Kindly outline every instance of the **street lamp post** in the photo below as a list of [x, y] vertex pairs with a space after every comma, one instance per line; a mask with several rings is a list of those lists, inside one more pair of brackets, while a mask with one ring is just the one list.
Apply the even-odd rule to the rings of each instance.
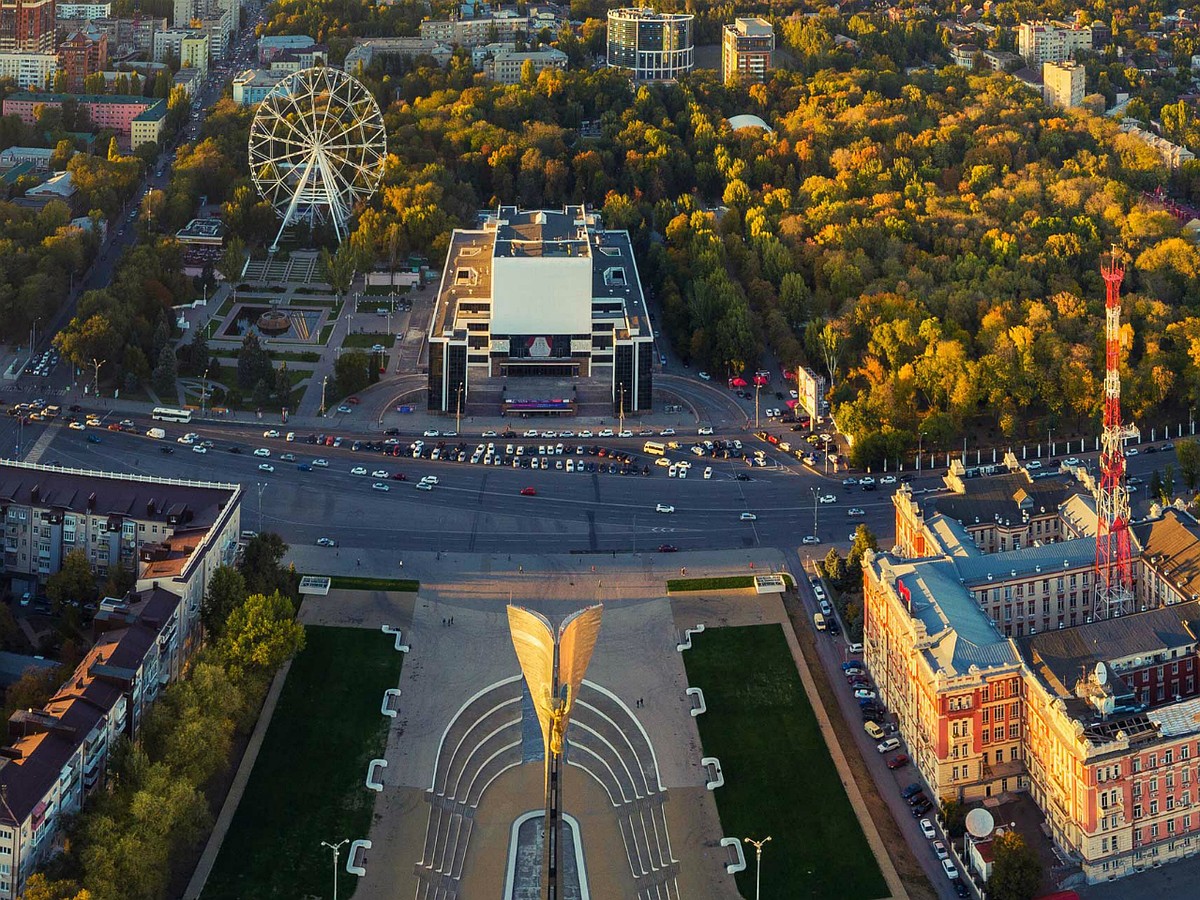
[[761, 388], [761, 382], [756, 376], [755, 385], [755, 425], [756, 431], [759, 427], [759, 395]]
[[207, 396], [207, 384], [209, 369], [207, 366], [202, 377], [201, 404], [201, 417], [203, 417], [205, 412], [205, 404]]
[[918, 431], [918, 449], [917, 464], [916, 468], [919, 475], [922, 467], [923, 434], [923, 431]]
[[810, 489], [812, 493], [814, 505], [813, 506], [813, 531], [812, 533], [814, 538], [818, 537], [818, 516], [819, 492], [816, 487], [811, 487]]
[[328, 375], [323, 376], [322, 385], [321, 404], [320, 406], [319, 415], [323, 417], [326, 415], [326, 394], [328, 378]]
[[619, 424], [619, 432], [624, 432], [624, 383], [622, 382], [619, 387], [620, 389]]
[[263, 531], [262, 496], [267, 484], [262, 482], [256, 483], [258, 499], [258, 518], [259, 532]]
[[456, 418], [456, 431], [461, 431], [461, 416], [462, 396], [464, 388], [464, 385], [461, 381], [457, 389]]
[[757, 841], [751, 838], [745, 838], [745, 842], [754, 846], [756, 851], [756, 900], [760, 899], [761, 856], [763, 845], [770, 841], [772, 837], [768, 836], [760, 841]]
[[331, 844], [322, 840], [321, 845], [328, 848], [332, 851], [333, 861], [333, 900], [337, 900], [338, 870], [338, 863], [340, 848], [347, 843], [349, 843], [349, 839], [344, 839], [336, 844]]

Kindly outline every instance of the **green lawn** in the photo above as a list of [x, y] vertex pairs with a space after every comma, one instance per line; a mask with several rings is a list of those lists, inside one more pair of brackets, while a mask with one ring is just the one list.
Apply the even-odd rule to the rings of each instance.
[[395, 579], [348, 576], [331, 576], [331, 589], [386, 591], [394, 591], [415, 592], [419, 590], [419, 581], [414, 579]]
[[[807, 699], [780, 625], [720, 628], [693, 635], [693, 648], [683, 653], [689, 684], [703, 689], [708, 711], [697, 718], [705, 756], [716, 756], [721, 762], [726, 784], [715, 791], [724, 836], [773, 837], [763, 852], [762, 897], [766, 900], [795, 900], [799, 898], [828, 898], [832, 900], [867, 900], [887, 896], [887, 887], [847, 797]], [[754, 851], [747, 847], [749, 867], [737, 877], [742, 897], [754, 897]]]
[[[383, 754], [390, 719], [379, 714], [384, 691], [398, 683], [403, 655], [394, 650], [394, 637], [376, 630], [307, 626], [307, 648], [294, 659], [247, 787], [202, 896], [204, 900], [297, 900], [304, 897], [329, 897], [331, 886], [331, 854], [320, 842], [368, 837], [376, 795], [365, 787], [368, 762]], [[344, 873], [345, 854], [342, 850], [339, 898], [352, 896], [357, 879]]]
[[[669, 593], [717, 590], [726, 590], [754, 588], [753, 575], [733, 576], [696, 578], [680, 578], [668, 580], [667, 587]], [[790, 587], [794, 587], [794, 580], [786, 573], [782, 576]]]
[[390, 347], [394, 342], [394, 336], [386, 332], [354, 332], [344, 336], [342, 344], [343, 348], [360, 348], [369, 349], [374, 345], [379, 344], [385, 347]]

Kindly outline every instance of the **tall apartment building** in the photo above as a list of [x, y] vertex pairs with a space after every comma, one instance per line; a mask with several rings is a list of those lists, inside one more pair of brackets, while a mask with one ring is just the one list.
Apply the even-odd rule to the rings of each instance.
[[1056, 106], [1066, 109], [1081, 107], [1085, 92], [1086, 74], [1083, 64], [1072, 61], [1065, 62], [1046, 62], [1042, 64], [1043, 84], [1043, 97], [1047, 105]]
[[661, 13], [648, 8], [622, 8], [608, 11], [607, 65], [627, 72], [634, 81], [669, 81], [691, 72], [694, 65], [693, 15], [685, 14]]
[[103, 787], [110, 750], [119, 735], [136, 736], [145, 713], [165, 685], [181, 673], [199, 641], [199, 605], [215, 568], [233, 561], [239, 536], [242, 489], [238, 485], [175, 481], [0, 461], [0, 507], [5, 529], [4, 571], [20, 580], [43, 581], [72, 549], [84, 549], [99, 577], [120, 562], [138, 575], [130, 597], [104, 599], [92, 623], [96, 642], [68, 680], [42, 709], [16, 711], [8, 723], [8, 745], [0, 758], [0, 900], [11, 900], [21, 893], [30, 874], [52, 854], [64, 819], [80, 810], [92, 794]]
[[763, 18], [737, 18], [734, 23], [724, 25], [722, 43], [722, 79], [727, 83], [737, 78], [744, 83], [761, 83], [765, 81], [766, 73], [771, 67], [775, 41], [773, 26]]
[[111, 14], [111, 3], [56, 3], [56, 18], [60, 20], [72, 20], [81, 19], [88, 20], [100, 18], [108, 18]]
[[1022, 22], [1018, 28], [1018, 51], [1028, 65], [1036, 69], [1046, 62], [1062, 62], [1072, 58], [1078, 50], [1092, 50], [1092, 32], [1090, 26], [1050, 21]]
[[108, 57], [107, 34], [93, 28], [86, 28], [72, 32], [59, 44], [58, 51], [59, 68], [65, 72], [68, 92], [83, 93], [85, 80], [88, 76], [104, 71], [107, 66]]
[[0, 52], [0, 78], [10, 78], [23, 90], [45, 90], [53, 88], [59, 64], [58, 54], [6, 52]]
[[207, 34], [209, 39], [209, 52], [212, 59], [224, 59], [228, 54], [231, 34], [235, 32], [239, 23], [241, 5], [240, 0], [175, 0], [173, 10], [173, 25], [176, 29], [199, 28]]
[[55, 0], [0, 0], [0, 52], [54, 53], [55, 48]]
[[163, 62], [172, 57], [182, 61], [183, 48], [185, 40], [207, 40], [207, 36], [204, 31], [198, 28], [174, 28], [154, 33], [152, 57], [154, 62]]
[[[939, 797], [976, 800], [1007, 791], [1027, 791], [1046, 815], [1046, 826], [1062, 857], [1077, 862], [1090, 883], [1112, 878], [1193, 854], [1200, 846], [1200, 810], [1192, 811], [1193, 796], [1200, 800], [1200, 526], [1183, 508], [1158, 509], [1132, 528], [1136, 609], [1121, 617], [1101, 620], [1083, 613], [1091, 608], [1090, 559], [1095, 537], [1083, 534], [1096, 513], [1079, 494], [1058, 504], [1060, 523], [1044, 540], [992, 553], [982, 551], [976, 520], [927, 509], [915, 525], [911, 497], [903, 490], [896, 500], [897, 521], [909, 525], [894, 553], [871, 554], [864, 562], [864, 656], [921, 773]], [[994, 504], [997, 492], [975, 491], [976, 500]], [[952, 512], [967, 515], [964, 496]]]
[[197, 69], [202, 75], [207, 72], [210, 53], [209, 35], [201, 32], [187, 35], [180, 41], [179, 54], [180, 65], [181, 69]]
[[154, 35], [168, 29], [167, 19], [144, 18], [126, 19], [103, 18], [91, 20], [89, 24], [107, 35], [109, 52], [113, 56], [124, 55], [134, 53], [152, 55], [154, 44]]

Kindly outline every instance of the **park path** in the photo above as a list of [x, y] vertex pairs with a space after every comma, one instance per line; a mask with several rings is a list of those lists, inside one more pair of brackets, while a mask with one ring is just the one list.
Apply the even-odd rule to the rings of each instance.
[[183, 900], [199, 900], [220, 850], [234, 815], [241, 800], [291, 665], [290, 659], [277, 673], [268, 691], [256, 724], [207, 843], [183, 896]]

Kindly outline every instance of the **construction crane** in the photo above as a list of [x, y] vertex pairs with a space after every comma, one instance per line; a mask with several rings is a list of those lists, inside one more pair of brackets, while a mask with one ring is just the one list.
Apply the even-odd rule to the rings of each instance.
[[1100, 462], [1100, 481], [1097, 492], [1097, 514], [1094, 615], [1106, 618], [1118, 617], [1133, 609], [1129, 527], [1130, 505], [1125, 479], [1125, 459], [1122, 444], [1126, 432], [1121, 423], [1120, 398], [1120, 288], [1125, 271], [1114, 246], [1110, 260], [1101, 263], [1101, 271], [1106, 285], [1104, 415]]

